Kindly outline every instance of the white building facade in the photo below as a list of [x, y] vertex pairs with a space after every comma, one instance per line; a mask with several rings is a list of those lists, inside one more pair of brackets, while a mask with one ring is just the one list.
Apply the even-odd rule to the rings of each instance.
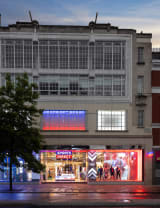
[[101, 183], [122, 183], [127, 184], [131, 183], [148, 184], [152, 184], [152, 158], [148, 157], [152, 149], [152, 131], [151, 127], [152, 119], [151, 105], [152, 107], [151, 86], [151, 34], [137, 34], [135, 30], [127, 29], [120, 29], [109, 24], [97, 24], [90, 22], [88, 26], [39, 25], [37, 21], [30, 22], [18, 22], [14, 25], [10, 25], [7, 27], [0, 27], [0, 79], [1, 85], [5, 84], [5, 77], [6, 73], [11, 73], [13, 78], [25, 72], [29, 75], [30, 81], [37, 83], [40, 96], [38, 103], [38, 107], [44, 109], [43, 113], [39, 121], [42, 134], [44, 136], [46, 144], [40, 152], [40, 159], [42, 163], [46, 165], [46, 169], [40, 176], [40, 182], [58, 182], [68, 181], [72, 182]]

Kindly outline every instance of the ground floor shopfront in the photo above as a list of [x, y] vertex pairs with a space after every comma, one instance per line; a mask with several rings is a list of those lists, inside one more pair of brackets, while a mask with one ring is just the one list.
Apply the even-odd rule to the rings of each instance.
[[[23, 166], [24, 161], [19, 158], [21, 166], [19, 167], [13, 166], [12, 170], [13, 178], [13, 182], [28, 182], [32, 181], [47, 182], [110, 182], [114, 181], [135, 182], [143, 182], [143, 151], [139, 149], [131, 150], [87, 150], [83, 149], [79, 150], [75, 150], [41, 150], [39, 156], [40, 162], [46, 166], [44, 173], [38, 174], [34, 173], [31, 171], [26, 170]], [[7, 167], [3, 167], [3, 171], [0, 171], [0, 182], [9, 182], [9, 158], [6, 158], [7, 162]]]
[[46, 167], [45, 171], [41, 175], [41, 182], [92, 182], [104, 182], [114, 181], [143, 182], [143, 150], [137, 149], [131, 150], [116, 149], [112, 150], [40, 150], [40, 160]]

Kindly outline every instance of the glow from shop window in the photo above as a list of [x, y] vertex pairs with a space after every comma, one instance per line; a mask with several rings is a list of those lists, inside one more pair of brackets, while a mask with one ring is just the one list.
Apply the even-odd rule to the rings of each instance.
[[45, 130], [72, 130], [76, 131], [77, 130], [82, 131], [86, 130], [85, 124], [86, 122], [86, 111], [84, 110], [44, 110], [43, 112], [42, 125], [42, 129]]
[[140, 181], [142, 181], [142, 150], [138, 150], [137, 153], [138, 151], [138, 156], [137, 169], [138, 175], [137, 173], [138, 177], [137, 180]]

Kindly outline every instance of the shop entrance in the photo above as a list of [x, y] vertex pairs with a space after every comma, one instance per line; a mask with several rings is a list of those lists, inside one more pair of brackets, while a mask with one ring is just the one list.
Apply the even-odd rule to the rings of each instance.
[[87, 178], [87, 173], [86, 166], [87, 168], [86, 152], [82, 150], [83, 151], [77, 151], [71, 150], [73, 151], [65, 150], [58, 150], [54, 151], [45, 151], [41, 152], [41, 162], [46, 165], [46, 169], [41, 178], [42, 181], [49, 182], [58, 182], [62, 181], [79, 182], [85, 182]]

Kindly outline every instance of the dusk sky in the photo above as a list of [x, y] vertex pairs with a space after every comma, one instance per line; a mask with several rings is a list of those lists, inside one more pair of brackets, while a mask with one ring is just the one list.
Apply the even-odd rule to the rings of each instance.
[[32, 15], [33, 19], [38, 20], [40, 24], [46, 24], [79, 25], [88, 25], [89, 21], [93, 21], [95, 18], [96, 12], [98, 12], [98, 16], [97, 23], [109, 23], [120, 28], [125, 28], [136, 29], [138, 33], [142, 31], [148, 33], [152, 33], [153, 35], [152, 41], [153, 47], [160, 47], [160, 0], [0, 0], [0, 12], [2, 16], [2, 25], [4, 26], [15, 23], [17, 21], [29, 21], [28, 11], [31, 10]]

